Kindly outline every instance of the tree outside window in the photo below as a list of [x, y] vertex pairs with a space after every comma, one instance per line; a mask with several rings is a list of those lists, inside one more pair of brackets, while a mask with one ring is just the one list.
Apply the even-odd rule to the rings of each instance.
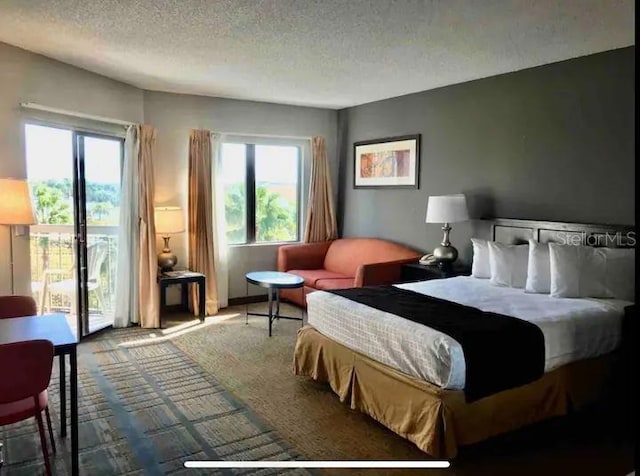
[[[299, 190], [300, 150], [295, 146], [270, 146], [250, 144], [230, 144], [223, 144], [223, 172], [225, 179], [225, 214], [227, 242], [231, 244], [281, 242], [294, 241], [298, 239], [299, 206], [298, 202]], [[255, 190], [254, 197], [247, 197], [248, 190]]]

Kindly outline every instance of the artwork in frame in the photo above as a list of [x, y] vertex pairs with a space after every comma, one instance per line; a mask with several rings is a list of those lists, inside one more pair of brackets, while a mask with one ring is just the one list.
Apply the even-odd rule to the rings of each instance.
[[420, 136], [420, 134], [357, 142], [354, 144], [354, 188], [419, 188]]

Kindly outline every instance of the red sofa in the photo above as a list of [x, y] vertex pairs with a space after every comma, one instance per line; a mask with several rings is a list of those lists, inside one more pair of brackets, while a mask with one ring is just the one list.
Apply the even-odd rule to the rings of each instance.
[[281, 297], [306, 308], [306, 294], [318, 290], [336, 289], [374, 285], [391, 284], [400, 280], [401, 264], [417, 261], [421, 256], [417, 251], [385, 240], [370, 238], [346, 238], [325, 242], [279, 246], [277, 262], [279, 271], [295, 274], [304, 279], [304, 293], [299, 289], [281, 290]]

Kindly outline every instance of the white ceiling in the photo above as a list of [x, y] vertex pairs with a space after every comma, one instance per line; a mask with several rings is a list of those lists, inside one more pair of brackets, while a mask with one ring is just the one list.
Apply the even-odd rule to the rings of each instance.
[[341, 108], [517, 70], [635, 44], [634, 0], [224, 0], [0, 0], [0, 40], [145, 89], [333, 108]]

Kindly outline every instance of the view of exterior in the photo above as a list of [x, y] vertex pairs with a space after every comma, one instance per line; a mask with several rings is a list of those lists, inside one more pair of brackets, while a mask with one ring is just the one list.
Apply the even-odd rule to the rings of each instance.
[[[290, 146], [273, 146], [255, 145], [255, 199], [256, 243], [294, 241], [298, 239], [298, 226], [299, 148]], [[223, 145], [222, 159], [225, 188], [225, 211], [227, 240], [229, 244], [237, 244], [246, 243], [247, 239], [246, 223], [247, 219], [247, 202], [246, 198], [247, 184], [247, 171], [246, 144], [227, 143]]]
[[[37, 224], [30, 228], [30, 246], [32, 291], [41, 312], [63, 312], [71, 316], [70, 321], [75, 325], [77, 294], [76, 245], [74, 223], [73, 164], [73, 146], [72, 131], [35, 125], [27, 125], [25, 129], [27, 165], [27, 172]], [[117, 260], [117, 240], [120, 200], [120, 141], [86, 136], [84, 140], [87, 226], [87, 263], [89, 299], [89, 328], [98, 328], [112, 323], [115, 288], [115, 271]]]

